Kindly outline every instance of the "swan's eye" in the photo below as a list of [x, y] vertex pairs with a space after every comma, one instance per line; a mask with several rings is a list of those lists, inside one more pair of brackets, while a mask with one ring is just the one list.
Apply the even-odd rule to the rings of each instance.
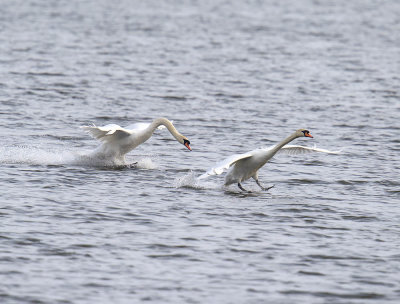
[[308, 137], [313, 138], [313, 137], [308, 130], [304, 130], [302, 131], [305, 137]]

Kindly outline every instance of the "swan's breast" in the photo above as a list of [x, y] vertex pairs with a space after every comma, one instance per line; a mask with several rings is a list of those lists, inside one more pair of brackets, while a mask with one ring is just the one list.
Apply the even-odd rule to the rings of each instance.
[[253, 176], [258, 169], [257, 163], [252, 157], [249, 158], [237, 161], [230, 169], [227, 174], [226, 176], [225, 183], [228, 184], [239, 182], [246, 180]]

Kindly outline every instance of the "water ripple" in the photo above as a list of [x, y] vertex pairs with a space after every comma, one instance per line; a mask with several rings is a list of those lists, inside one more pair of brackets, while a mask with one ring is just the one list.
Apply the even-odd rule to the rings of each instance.
[[[291, 1], [291, 5], [277, 1], [125, 1], [64, 1], [61, 6], [54, 1], [3, 1], [0, 17], [0, 130], [2, 137], [0, 148], [0, 215], [2, 226], [0, 237], [0, 303], [135, 303], [145, 301], [160, 303], [394, 303], [398, 300], [399, 224], [399, 92], [398, 1]], [[260, 182], [276, 186], [268, 192], [261, 191], [251, 178], [244, 186], [254, 192], [244, 193], [235, 185], [224, 187], [224, 176], [214, 176], [202, 181], [196, 179], [216, 162], [228, 156], [275, 144], [298, 128], [309, 128], [314, 139], [298, 138], [292, 143], [344, 151], [337, 155], [314, 154], [282, 157], [278, 155], [259, 170]], [[177, 129], [191, 140], [193, 151], [189, 153], [167, 131], [155, 132], [151, 139], [128, 154], [126, 166], [116, 166], [86, 157], [100, 143], [83, 133], [79, 125], [116, 123], [123, 126], [160, 117], [172, 118]]]

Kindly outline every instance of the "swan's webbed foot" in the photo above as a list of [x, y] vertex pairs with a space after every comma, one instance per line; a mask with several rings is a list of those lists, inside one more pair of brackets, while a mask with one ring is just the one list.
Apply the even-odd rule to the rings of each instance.
[[125, 166], [128, 168], [137, 168], [137, 166], [138, 162], [133, 162], [135, 163], [131, 163]]
[[264, 191], [268, 191], [270, 189], [274, 187], [274, 185], [273, 185], [269, 187], [264, 187], [260, 184], [259, 180], [256, 180], [257, 185]]
[[237, 184], [240, 189], [245, 192], [251, 192], [243, 188], [241, 184], [240, 183], [240, 182]]

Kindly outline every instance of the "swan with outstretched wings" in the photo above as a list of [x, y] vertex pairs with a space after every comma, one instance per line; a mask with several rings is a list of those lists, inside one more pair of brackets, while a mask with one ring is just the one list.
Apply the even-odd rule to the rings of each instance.
[[184, 136], [177, 131], [172, 122], [165, 118], [157, 118], [151, 123], [136, 123], [124, 128], [114, 124], [110, 124], [101, 127], [93, 125], [89, 126], [82, 126], [82, 128], [94, 138], [102, 142], [102, 143], [92, 154], [97, 157], [110, 159], [117, 164], [125, 164], [125, 155], [139, 145], [145, 142], [153, 135], [154, 131], [158, 128], [166, 127], [176, 140], [180, 143], [184, 145], [187, 149], [191, 150], [190, 141]]
[[314, 147], [307, 147], [295, 145], [286, 145], [298, 137], [307, 137], [312, 138], [312, 137], [309, 131], [305, 129], [299, 129], [288, 137], [276, 145], [268, 148], [257, 149], [246, 153], [233, 155], [220, 162], [219, 162], [205, 173], [198, 178], [203, 179], [213, 175], [217, 175], [221, 174], [227, 170], [229, 170], [225, 178], [225, 186], [236, 183], [242, 191], [246, 191], [241, 184], [244, 181], [253, 178], [261, 189], [267, 190], [273, 187], [265, 188], [260, 184], [258, 176], [258, 170], [262, 167], [277, 153], [284, 153], [292, 155], [297, 154], [302, 154], [316, 152], [335, 154], [339, 154], [339, 151], [331, 151]]

